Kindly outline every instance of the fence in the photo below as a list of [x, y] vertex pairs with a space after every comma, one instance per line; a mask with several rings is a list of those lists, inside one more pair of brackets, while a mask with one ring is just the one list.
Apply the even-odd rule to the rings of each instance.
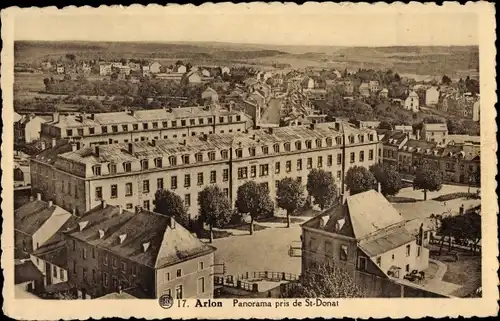
[[214, 276], [214, 286], [222, 286], [231, 287], [251, 292], [259, 292], [259, 284], [254, 282], [265, 281], [280, 282], [285, 281], [290, 282], [299, 280], [299, 275], [291, 273], [282, 272], [260, 271], [254, 272], [248, 272], [234, 276], [233, 275], [221, 276]]

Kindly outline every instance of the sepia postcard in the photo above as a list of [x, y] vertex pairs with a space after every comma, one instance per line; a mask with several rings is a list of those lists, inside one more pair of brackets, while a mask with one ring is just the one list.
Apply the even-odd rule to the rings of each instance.
[[498, 315], [498, 255], [496, 175], [496, 158], [495, 5], [488, 2], [380, 4], [326, 3], [287, 4], [276, 3], [84, 7], [8, 8], [1, 11], [2, 167], [2, 257], [4, 314], [19, 320], [62, 320], [110, 317], [125, 318], [219, 319], [459, 317]]

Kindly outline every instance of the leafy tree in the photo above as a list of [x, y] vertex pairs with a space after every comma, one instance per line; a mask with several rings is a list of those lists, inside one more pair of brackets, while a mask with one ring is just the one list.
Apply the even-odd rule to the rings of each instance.
[[302, 273], [301, 281], [295, 286], [291, 286], [287, 292], [285, 292], [284, 297], [293, 298], [356, 298], [365, 297], [364, 293], [354, 281], [351, 274], [341, 267], [334, 264], [332, 265], [328, 265], [323, 263], [321, 264], [312, 266], [306, 269], [305, 273]]
[[277, 206], [286, 210], [287, 216], [287, 228], [290, 227], [290, 215], [294, 213], [304, 202], [304, 190], [302, 185], [297, 179], [293, 179], [288, 177], [283, 179], [279, 181], [277, 190], [276, 194]]
[[347, 171], [345, 179], [345, 183], [350, 193], [350, 195], [354, 195], [372, 189], [376, 183], [375, 177], [373, 175], [369, 170], [364, 167], [360, 166], [353, 166]]
[[392, 126], [389, 122], [385, 121], [381, 121], [378, 127], [380, 129], [392, 130]]
[[446, 85], [450, 85], [452, 82], [450, 78], [446, 75], [443, 75], [442, 79], [441, 83], [442, 81], [442, 84]]
[[180, 196], [171, 191], [163, 189], [156, 190], [154, 204], [155, 206], [154, 211], [161, 214], [173, 217], [177, 222], [186, 227], [189, 226], [190, 219], [188, 214], [184, 203]]
[[113, 73], [110, 75], [110, 79], [114, 81], [116, 81], [118, 79], [118, 75], [117, 73]]
[[318, 205], [322, 210], [331, 206], [336, 196], [336, 187], [334, 179], [331, 173], [323, 170], [317, 169], [313, 169], [308, 173], [307, 184], [307, 188], [308, 194], [314, 198], [314, 203]]
[[403, 187], [401, 177], [399, 173], [394, 166], [385, 165], [380, 163], [370, 166], [370, 171], [374, 176], [376, 180], [380, 183], [381, 187], [381, 191], [384, 196], [397, 194], [402, 187]]
[[442, 186], [442, 175], [438, 167], [429, 162], [425, 161], [420, 165], [418, 166], [415, 174], [415, 178], [413, 184], [415, 189], [422, 189], [424, 193], [424, 200], [427, 200], [427, 191], [439, 191]]
[[65, 57], [69, 60], [74, 61], [76, 57], [74, 54], [66, 54]]
[[71, 80], [71, 76], [69, 74], [65, 74], [63, 78], [64, 81], [70, 81]]
[[231, 220], [232, 210], [228, 199], [222, 190], [216, 186], [208, 186], [200, 192], [198, 197], [199, 211], [199, 219], [204, 223], [209, 225], [210, 233], [210, 243], [213, 243], [213, 227], [222, 228]]
[[258, 184], [252, 181], [248, 181], [239, 187], [237, 191], [237, 196], [235, 205], [239, 212], [243, 214], [249, 214], [251, 219], [249, 227], [250, 236], [253, 234], [253, 223], [255, 219], [272, 214], [274, 210], [274, 205], [270, 197], [268, 188], [264, 185]]

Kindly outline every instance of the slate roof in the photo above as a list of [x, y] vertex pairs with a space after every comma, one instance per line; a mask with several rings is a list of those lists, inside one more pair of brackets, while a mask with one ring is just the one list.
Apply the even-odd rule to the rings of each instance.
[[60, 227], [71, 215], [65, 210], [56, 205], [48, 206], [48, 202], [38, 200], [34, 200], [18, 208], [14, 213], [14, 228], [17, 230], [29, 235], [32, 235], [40, 229], [47, 221], [53, 217], [54, 223], [60, 219], [64, 221], [58, 226]]
[[[153, 268], [159, 268], [174, 264], [195, 257], [213, 252], [215, 249], [203, 243], [175, 220], [167, 216], [144, 210], [137, 213], [132, 213], [124, 210], [120, 211], [118, 207], [107, 205], [104, 209], [101, 205], [85, 214], [79, 223], [88, 222], [82, 230], [78, 224], [68, 233], [72, 236], [92, 245], [101, 247], [119, 256]], [[99, 230], [104, 230], [104, 237], [100, 237]], [[144, 244], [149, 244], [147, 248], [144, 252]]]

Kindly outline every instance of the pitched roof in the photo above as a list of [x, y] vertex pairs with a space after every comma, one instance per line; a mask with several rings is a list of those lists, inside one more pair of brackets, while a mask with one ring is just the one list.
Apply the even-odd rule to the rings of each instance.
[[354, 233], [355, 239], [361, 239], [380, 230], [402, 222], [402, 217], [398, 211], [393, 207], [383, 195], [373, 190], [371, 190], [347, 197], [347, 205]]
[[397, 226], [397, 227], [388, 229], [384, 229], [377, 234], [362, 240], [359, 244], [359, 246], [365, 253], [371, 257], [384, 253], [393, 249], [401, 246], [415, 240], [415, 236], [411, 234], [406, 230], [404, 226]]
[[[82, 230], [77, 224], [68, 234], [92, 245], [107, 249], [117, 255], [150, 267], [159, 268], [195, 257], [213, 252], [215, 249], [203, 243], [173, 219], [167, 216], [152, 212], [143, 210], [137, 213], [132, 213], [111, 205], [105, 207], [101, 205], [84, 214], [79, 223], [88, 222]], [[104, 236], [100, 236], [100, 230], [104, 231]], [[144, 251], [144, 244], [148, 244], [148, 248]]]
[[71, 217], [70, 213], [56, 205], [49, 206], [48, 202], [37, 200], [33, 201], [23, 205], [14, 212], [14, 228], [17, 230], [29, 235], [32, 235], [39, 230], [42, 226], [48, 222], [47, 227], [48, 229], [44, 230], [45, 235], [47, 235], [47, 239], [53, 236], [67, 220]]
[[45, 245], [37, 249], [33, 254], [33, 256], [37, 257], [42, 260], [48, 262], [61, 268], [67, 269], [67, 248], [65, 242], [58, 243], [52, 243], [48, 245]]
[[136, 297], [126, 292], [114, 292], [105, 295], [101, 297], [95, 298], [98, 299], [113, 299], [111, 300], [118, 299], [137, 299]]
[[[177, 263], [193, 257], [213, 252], [214, 249], [205, 244], [178, 223], [172, 218], [153, 212], [142, 210], [121, 226], [111, 235], [102, 242], [99, 246], [106, 248], [116, 254], [147, 266], [158, 268]], [[124, 241], [120, 244], [120, 236], [126, 235]], [[143, 245], [149, 243], [148, 249], [144, 252]]]
[[423, 130], [428, 131], [447, 131], [447, 124], [445, 123], [429, 124], [425, 124], [424, 122], [423, 126]]
[[383, 143], [397, 146], [403, 142], [406, 137], [407, 139], [407, 134], [399, 131], [386, 132], [382, 140]]

